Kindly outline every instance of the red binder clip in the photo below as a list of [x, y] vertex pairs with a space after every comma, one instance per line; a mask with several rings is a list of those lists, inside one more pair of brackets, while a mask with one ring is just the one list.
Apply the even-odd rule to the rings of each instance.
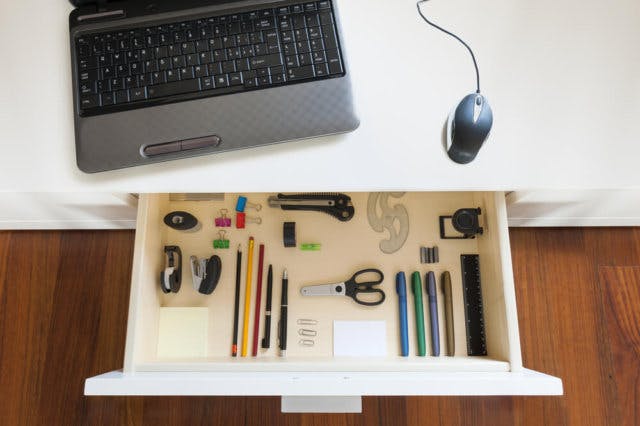
[[241, 229], [245, 228], [245, 224], [248, 223], [262, 224], [262, 219], [259, 217], [246, 216], [246, 214], [242, 212], [236, 212], [236, 228]]
[[236, 228], [239, 229], [244, 229], [245, 227], [245, 222], [246, 214], [242, 212], [236, 212]]

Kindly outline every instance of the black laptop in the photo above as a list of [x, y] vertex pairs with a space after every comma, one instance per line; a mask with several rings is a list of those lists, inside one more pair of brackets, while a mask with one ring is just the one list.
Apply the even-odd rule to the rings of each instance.
[[359, 123], [354, 111], [349, 72], [336, 0], [308, 1], [143, 0], [97, 1], [73, 0], [75, 10], [69, 15], [77, 164], [80, 169], [90, 173], [352, 131]]

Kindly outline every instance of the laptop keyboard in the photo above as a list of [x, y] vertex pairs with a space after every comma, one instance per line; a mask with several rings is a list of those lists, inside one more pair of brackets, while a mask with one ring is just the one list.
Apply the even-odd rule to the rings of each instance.
[[344, 71], [331, 0], [303, 3], [239, 13], [110, 32], [83, 34], [75, 39], [77, 58], [80, 115], [84, 116], [108, 113], [179, 101], [260, 89], [342, 76]]

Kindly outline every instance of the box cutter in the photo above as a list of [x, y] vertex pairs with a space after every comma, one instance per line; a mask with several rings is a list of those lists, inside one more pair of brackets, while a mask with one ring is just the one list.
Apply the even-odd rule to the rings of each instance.
[[[350, 278], [343, 282], [330, 284], [306, 286], [301, 288], [301, 294], [304, 296], [344, 296], [351, 297], [357, 304], [368, 306], [376, 306], [382, 304], [386, 297], [384, 291], [374, 286], [381, 284], [384, 278], [382, 271], [375, 269], [364, 269], [357, 272]], [[376, 278], [369, 281], [365, 275]]]
[[290, 195], [280, 194], [268, 198], [268, 203], [270, 207], [279, 207], [283, 210], [314, 211], [323, 212], [332, 216], [343, 222], [349, 221], [353, 218], [355, 211], [350, 197], [345, 194], [337, 193], [309, 193], [307, 194], [296, 194]]

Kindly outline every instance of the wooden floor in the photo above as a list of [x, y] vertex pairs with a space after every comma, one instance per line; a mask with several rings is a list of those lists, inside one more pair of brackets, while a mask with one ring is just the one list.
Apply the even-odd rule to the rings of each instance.
[[364, 397], [362, 415], [281, 415], [278, 398], [148, 397], [82, 397], [84, 378], [122, 367], [134, 232], [0, 232], [0, 425], [198, 425], [202, 424], [243, 425], [464, 425], [639, 425], [640, 376], [640, 229], [512, 229], [511, 239], [523, 357], [526, 367], [561, 377], [564, 383], [565, 397]]

